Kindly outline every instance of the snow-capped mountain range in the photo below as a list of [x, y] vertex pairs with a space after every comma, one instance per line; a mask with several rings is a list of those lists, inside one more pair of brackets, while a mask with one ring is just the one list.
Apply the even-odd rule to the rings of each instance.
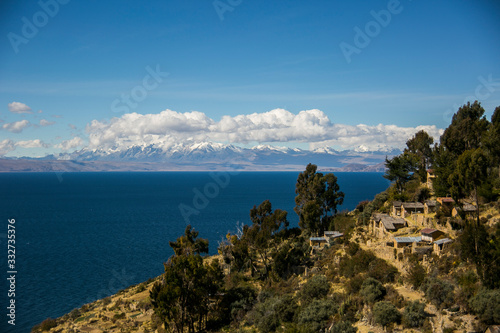
[[51, 155], [38, 159], [6, 159], [0, 160], [0, 171], [50, 171], [61, 168], [65, 171], [127, 171], [194, 170], [264, 170], [286, 170], [301, 171], [309, 163], [315, 163], [319, 169], [334, 171], [384, 171], [384, 158], [400, 154], [399, 150], [380, 147], [375, 151], [370, 151], [365, 147], [361, 146], [353, 150], [338, 151], [330, 147], [324, 147], [313, 150], [265, 145], [260, 145], [250, 148], [243, 148], [228, 144], [207, 142], [189, 144], [181, 143], [168, 147], [159, 147], [154, 145], [142, 146], [134, 146], [123, 148], [113, 147], [109, 149], [92, 149], [85, 148], [75, 152], [56, 155]]

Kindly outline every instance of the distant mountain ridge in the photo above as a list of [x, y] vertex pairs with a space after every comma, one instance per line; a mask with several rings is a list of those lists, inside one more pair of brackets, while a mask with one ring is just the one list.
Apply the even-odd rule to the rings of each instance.
[[52, 171], [56, 170], [67, 171], [180, 171], [186, 170], [196, 171], [219, 170], [264, 171], [300, 171], [309, 163], [315, 163], [321, 170], [363, 172], [384, 171], [384, 163], [386, 156], [390, 157], [398, 154], [402, 151], [396, 149], [388, 150], [383, 147], [376, 151], [370, 151], [363, 147], [353, 150], [337, 151], [330, 147], [319, 148], [314, 150], [306, 150], [295, 148], [260, 145], [250, 148], [243, 148], [228, 144], [208, 142], [189, 144], [178, 144], [168, 147], [159, 147], [154, 145], [140, 146], [133, 146], [126, 148], [113, 147], [109, 149], [90, 149], [86, 148], [70, 153], [65, 153], [38, 158], [16, 158], [0, 159], [0, 171], [4, 172], [13, 171]]

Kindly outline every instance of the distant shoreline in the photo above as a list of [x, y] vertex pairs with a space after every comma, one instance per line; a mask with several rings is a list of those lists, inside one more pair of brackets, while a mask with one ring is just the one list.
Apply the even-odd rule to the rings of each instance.
[[[164, 162], [96, 161], [54, 160], [18, 159], [0, 159], [0, 173], [19, 172], [301, 172], [303, 169], [303, 165], [263, 165], [241, 164], [228, 166], [205, 163], [198, 164], [200, 165], [186, 164], [187, 165]], [[372, 165], [366, 164], [349, 164], [342, 167], [334, 167], [323, 165], [318, 166], [319, 171], [326, 172], [384, 172], [384, 166], [379, 164]]]

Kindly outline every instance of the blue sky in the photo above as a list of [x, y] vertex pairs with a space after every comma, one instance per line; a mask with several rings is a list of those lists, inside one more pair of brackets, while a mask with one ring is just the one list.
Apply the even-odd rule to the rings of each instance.
[[[366, 141], [382, 146], [400, 146], [411, 132], [423, 126], [435, 135], [449, 124], [451, 114], [466, 100], [480, 99], [488, 117], [500, 102], [500, 3], [496, 1], [364, 1], [260, 1], [238, 0], [203, 1], [82, 1], [74, 0], [8, 1], [0, 3], [0, 156], [37, 156], [108, 144], [116, 138], [122, 145], [207, 140], [246, 146], [262, 143], [310, 148], [328, 145], [337, 148], [356, 148]], [[133, 93], [138, 97], [127, 105], [121, 95]], [[357, 49], [346, 58], [341, 45]], [[151, 70], [167, 74], [151, 78]], [[125, 114], [134, 112], [140, 115], [129, 117]], [[30, 30], [25, 25], [33, 25], [37, 31]], [[233, 124], [229, 129], [223, 117]], [[162, 125], [153, 128], [152, 121]]]

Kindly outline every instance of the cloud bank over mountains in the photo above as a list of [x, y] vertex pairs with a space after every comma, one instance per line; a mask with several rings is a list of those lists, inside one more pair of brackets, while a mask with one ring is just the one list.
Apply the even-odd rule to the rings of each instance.
[[[380, 164], [385, 158], [403, 149], [407, 140], [420, 130], [425, 130], [438, 141], [443, 131], [435, 126], [400, 127], [395, 125], [348, 125], [336, 123], [322, 111], [317, 109], [306, 110], [295, 113], [279, 108], [267, 112], [226, 116], [216, 120], [199, 111], [179, 112], [167, 109], [161, 112], [148, 114], [126, 113], [107, 120], [93, 120], [87, 124], [84, 133], [69, 123], [71, 136], [62, 137], [51, 131], [42, 141], [38, 131], [50, 131], [55, 122], [29, 115], [31, 108], [20, 102], [13, 102], [8, 105], [10, 112], [34, 119], [14, 120], [0, 124], [0, 131], [9, 132], [8, 137], [0, 141], [0, 157], [14, 156], [21, 151], [37, 151], [37, 156], [43, 159], [86, 161], [127, 161], [184, 163], [193, 166], [202, 163], [220, 164], [234, 161], [238, 164], [250, 166], [298, 165], [314, 158], [326, 165], [341, 167], [348, 164]], [[26, 128], [31, 132], [30, 137], [23, 137]], [[309, 150], [299, 149], [307, 146]]]
[[[85, 133], [77, 131], [72, 137], [59, 139], [49, 145], [40, 139], [18, 140], [7, 139], [0, 142], [0, 157], [18, 149], [57, 149], [60, 153], [50, 154], [38, 159], [16, 159], [9, 158], [0, 160], [0, 171], [109, 171], [224, 170], [228, 169], [253, 171], [280, 170], [302, 170], [307, 163], [315, 163], [324, 170], [337, 171], [383, 171], [385, 158], [399, 153], [409, 139], [419, 130], [425, 130], [437, 140], [443, 132], [434, 126], [402, 127], [381, 124], [374, 126], [360, 124], [354, 126], [334, 123], [323, 111], [316, 109], [301, 111], [296, 114], [283, 109], [275, 109], [267, 112], [223, 117], [216, 121], [204, 113], [196, 111], [181, 113], [168, 109], [156, 114], [127, 113], [107, 120], [92, 120], [85, 128]], [[36, 131], [53, 124], [43, 118], [38, 125], [33, 125], [25, 119], [17, 122], [3, 124], [3, 129], [12, 133], [19, 133], [29, 125]], [[297, 148], [304, 145], [308, 146], [309, 150]]]
[[443, 131], [435, 126], [402, 127], [381, 124], [374, 126], [360, 124], [355, 126], [333, 123], [324, 112], [316, 109], [300, 111], [297, 115], [283, 109], [275, 109], [267, 112], [233, 116], [223, 116], [218, 122], [201, 112], [196, 111], [181, 113], [167, 109], [157, 114], [146, 114], [130, 113], [104, 121], [93, 120], [86, 128], [89, 138], [87, 149], [91, 150], [100, 149], [124, 150], [134, 146], [153, 146], [159, 148], [168, 149], [180, 143], [191, 144], [199, 142], [216, 142], [236, 145], [240, 144], [265, 143], [279, 145], [285, 143], [307, 143], [311, 149], [334, 146], [344, 149], [373, 150], [403, 148], [407, 140], [420, 130], [425, 130], [437, 140]]

